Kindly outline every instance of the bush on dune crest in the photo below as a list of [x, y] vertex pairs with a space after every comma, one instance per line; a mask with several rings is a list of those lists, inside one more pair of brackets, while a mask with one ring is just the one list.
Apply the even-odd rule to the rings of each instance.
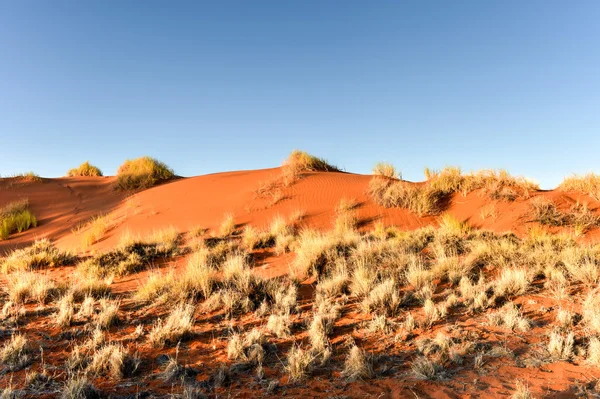
[[12, 177], [19, 180], [29, 182], [42, 182], [43, 180], [40, 176], [32, 171], [28, 171], [30, 172], [20, 173], [14, 174]]
[[19, 233], [37, 225], [37, 220], [33, 214], [29, 209], [29, 203], [27, 199], [22, 199], [24, 200], [15, 201], [8, 204], [0, 209], [0, 240], [4, 240], [14, 233]]
[[119, 168], [117, 172], [117, 187], [122, 190], [145, 189], [153, 186], [160, 182], [168, 180], [175, 177], [174, 171], [164, 163], [148, 156], [144, 156], [133, 160], [126, 160]]
[[337, 167], [330, 164], [324, 159], [308, 154], [307, 152], [295, 149], [284, 162], [283, 166], [291, 168], [299, 172], [313, 172], [322, 171], [326, 172], [335, 171], [340, 171]]
[[536, 184], [522, 177], [513, 177], [504, 170], [486, 170], [467, 174], [463, 174], [460, 168], [450, 167], [437, 171], [426, 168], [425, 173], [427, 181], [421, 184], [394, 179], [389, 176], [391, 169], [387, 167], [386, 174], [378, 173], [369, 183], [369, 194], [374, 201], [380, 205], [387, 207], [397, 207], [406, 208], [421, 215], [428, 215], [437, 214], [443, 211], [444, 204], [453, 193], [460, 193], [465, 194], [480, 189], [492, 199], [512, 201], [520, 197], [527, 198], [539, 188]]
[[566, 191], [579, 191], [584, 193], [590, 196], [596, 200], [600, 201], [600, 175], [593, 173], [589, 173], [583, 176], [579, 175], [570, 176], [564, 179], [559, 188]]
[[70, 169], [67, 173], [67, 177], [75, 177], [82, 176], [86, 177], [97, 176], [103, 176], [102, 171], [97, 167], [91, 164], [87, 161], [78, 166], [80, 167]]

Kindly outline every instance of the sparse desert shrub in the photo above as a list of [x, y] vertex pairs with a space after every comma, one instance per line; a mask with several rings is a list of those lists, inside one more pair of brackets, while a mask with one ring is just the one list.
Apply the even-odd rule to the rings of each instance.
[[590, 292], [583, 303], [583, 320], [588, 327], [596, 333], [600, 332], [600, 296], [598, 296], [598, 292]]
[[156, 347], [163, 347], [167, 344], [176, 343], [190, 334], [194, 323], [194, 313], [195, 309], [192, 304], [183, 304], [183, 303], [176, 306], [165, 320], [159, 319], [150, 332], [148, 337], [151, 344]]
[[340, 310], [339, 306], [329, 301], [320, 301], [318, 304], [312, 319], [309, 326], [308, 333], [309, 340], [312, 352], [321, 356], [323, 361], [327, 360], [329, 358], [331, 351], [328, 336], [332, 331], [336, 320], [340, 317]]
[[530, 320], [522, 316], [522, 315], [518, 308], [512, 303], [508, 303], [501, 309], [496, 312], [494, 312], [489, 315], [489, 319], [493, 325], [502, 326], [508, 329], [522, 331], [520, 332], [525, 332], [529, 330], [531, 326]]
[[32, 171], [28, 171], [30, 172], [23, 172], [14, 174], [12, 177], [20, 181], [29, 182], [41, 182], [44, 180], [38, 174]]
[[334, 231], [339, 234], [344, 234], [354, 232], [357, 226], [358, 222], [357, 215], [355, 209], [357, 205], [355, 201], [343, 198], [335, 209], [336, 217], [334, 223]]
[[379, 205], [390, 208], [394, 207], [405, 208], [420, 215], [437, 214], [440, 210], [442, 201], [444, 200], [445, 194], [441, 191], [430, 189], [429, 185], [423, 185], [397, 180], [390, 179], [380, 176], [375, 176], [370, 180], [368, 192], [372, 199]]
[[527, 385], [525, 385], [522, 381], [518, 380], [517, 380], [516, 384], [515, 391], [511, 397], [511, 399], [533, 399], [533, 397]]
[[78, 271], [84, 275], [91, 274], [100, 277], [105, 277], [113, 275], [121, 276], [133, 273], [141, 270], [152, 261], [160, 257], [169, 257], [179, 254], [179, 249], [178, 245], [180, 240], [178, 231], [172, 227], [167, 229], [159, 230], [153, 232], [144, 238], [132, 235], [127, 233], [123, 235], [119, 244], [115, 249], [95, 256], [78, 265]]
[[536, 197], [531, 201], [532, 213], [533, 220], [539, 223], [544, 225], [557, 226], [564, 226], [567, 222], [565, 215], [561, 213], [553, 202], [543, 197]]
[[530, 285], [531, 277], [526, 269], [510, 268], [504, 268], [501, 272], [494, 285], [494, 293], [500, 297], [506, 296], [510, 297], [525, 294]]
[[328, 298], [333, 298], [346, 292], [349, 285], [350, 281], [346, 272], [337, 273], [330, 277], [321, 280], [318, 284], [316, 288], [316, 294], [323, 297]]
[[541, 197], [537, 197], [531, 203], [533, 216], [533, 220], [543, 225], [556, 226], [570, 226], [574, 227], [576, 234], [580, 235], [585, 234], [590, 228], [597, 227], [600, 223], [600, 218], [591, 211], [587, 204], [576, 203], [572, 205], [568, 212], [561, 212], [551, 200]]
[[127, 160], [117, 169], [117, 187], [121, 190], [130, 190], [150, 188], [160, 182], [174, 178], [175, 175], [172, 169], [162, 162], [148, 156], [144, 156], [133, 160]]
[[261, 232], [249, 225], [244, 228], [242, 235], [242, 242], [245, 248], [246, 248], [250, 251], [255, 249], [271, 247], [275, 245], [277, 236], [268, 231]]
[[67, 381], [60, 395], [60, 399], [93, 399], [100, 398], [100, 395], [92, 383], [90, 383], [87, 377], [79, 375], [80, 376], [74, 376]]
[[88, 161], [84, 161], [79, 167], [71, 169], [67, 172], [67, 176], [70, 177], [82, 176], [86, 177], [99, 176], [103, 176], [102, 172], [97, 166], [91, 165]]
[[179, 282], [180, 293], [185, 293], [187, 297], [194, 297], [198, 295], [205, 299], [210, 297], [216, 282], [216, 271], [202, 252], [195, 252], [189, 257], [184, 274]]
[[140, 362], [138, 358], [134, 356], [130, 356], [126, 349], [117, 344], [110, 344], [101, 348], [95, 352], [87, 368], [87, 372], [96, 376], [103, 375], [107, 375], [116, 380], [123, 378], [126, 375], [133, 375], [138, 367]]
[[37, 219], [29, 209], [29, 203], [27, 199], [11, 202], [0, 209], [0, 240], [4, 240], [14, 233], [19, 233], [37, 226]]
[[18, 272], [8, 276], [7, 292], [11, 301], [19, 304], [28, 302], [32, 300], [42, 303], [47, 302], [50, 298], [58, 293], [58, 287], [56, 283], [46, 275], [30, 272]]
[[367, 329], [370, 333], [380, 333], [387, 334], [391, 332], [398, 324], [387, 318], [385, 314], [376, 315], [369, 321]]
[[97, 216], [87, 223], [86, 230], [82, 238], [82, 244], [84, 248], [86, 248], [96, 243], [102, 239], [106, 233], [110, 228], [113, 222], [111, 215], [104, 215], [102, 216]]
[[549, 353], [552, 358], [559, 360], [566, 360], [570, 359], [573, 354], [574, 340], [574, 334], [575, 333], [571, 332], [566, 335], [563, 335], [556, 331], [550, 332], [549, 340], [547, 348]]
[[368, 295], [363, 301], [361, 305], [365, 312], [381, 312], [390, 316], [395, 316], [403, 302], [401, 297], [399, 288], [394, 280], [386, 280], [377, 285], [370, 291]]
[[312, 372], [314, 365], [314, 358], [310, 351], [304, 350], [294, 344], [288, 352], [286, 369], [289, 375], [291, 381], [299, 381], [308, 377]]
[[268, 319], [267, 324], [267, 329], [279, 338], [284, 338], [290, 336], [290, 319], [289, 314], [271, 314]]
[[315, 275], [319, 277], [326, 273], [327, 269], [334, 264], [337, 259], [348, 254], [351, 248], [355, 247], [360, 238], [355, 233], [339, 235], [329, 234], [325, 234], [309, 230], [304, 230], [300, 235], [296, 252], [296, 257], [291, 266], [293, 274], [302, 277], [309, 275]]
[[338, 168], [330, 164], [324, 159], [311, 155], [306, 152], [298, 150], [293, 150], [292, 152], [284, 162], [283, 167], [291, 169], [299, 173], [308, 172], [315, 172], [320, 171], [327, 172], [340, 170]]
[[568, 248], [561, 252], [561, 259], [572, 280], [578, 281], [587, 285], [592, 286], [596, 285], [600, 279], [600, 271], [597, 259], [597, 255], [589, 249], [584, 247], [574, 247]]
[[586, 362], [591, 365], [596, 367], [600, 366], [600, 339], [597, 337], [591, 337], [589, 341], [586, 356]]
[[369, 187], [369, 193], [375, 202], [386, 207], [397, 207], [406, 208], [421, 215], [435, 214], [441, 211], [450, 195], [457, 192], [465, 194], [478, 189], [483, 189], [491, 199], [513, 200], [520, 196], [528, 197], [532, 191], [539, 189], [537, 185], [523, 178], [510, 176], [506, 171], [491, 171], [487, 170], [468, 174], [463, 174], [459, 167], [447, 167], [440, 171], [426, 170], [427, 181], [421, 184], [417, 184], [376, 176], [371, 181]]
[[435, 379], [438, 367], [437, 365], [427, 358], [423, 356], [418, 356], [411, 364], [411, 369], [413, 373], [417, 378], [422, 379]]
[[231, 235], [235, 232], [236, 226], [234, 215], [230, 213], [226, 213], [224, 216], [220, 226], [219, 230], [221, 237], [227, 237]]
[[95, 323], [98, 328], [107, 329], [111, 327], [119, 322], [118, 313], [120, 302], [112, 302], [104, 298], [99, 301], [100, 308], [100, 312], [96, 315], [95, 319]]
[[74, 300], [73, 295], [65, 295], [59, 300], [57, 304], [58, 310], [55, 316], [55, 318], [57, 325], [64, 328], [70, 326], [75, 313], [74, 306]]
[[457, 218], [449, 213], [444, 213], [440, 218], [440, 224], [438, 232], [439, 234], [440, 232], [447, 233], [459, 235], [464, 235], [470, 231], [470, 227], [466, 221], [462, 221]]
[[373, 175], [385, 177], [391, 179], [401, 179], [401, 175], [391, 163], [383, 162], [379, 162], [374, 166], [373, 171]]
[[442, 313], [440, 312], [440, 308], [436, 306], [432, 299], [426, 299], [424, 303], [423, 310], [424, 317], [421, 323], [424, 327], [429, 327], [435, 323], [442, 318]]
[[583, 176], [579, 175], [575, 175], [564, 179], [559, 188], [566, 191], [579, 191], [584, 193], [590, 196], [596, 200], [600, 202], [600, 175], [593, 173], [589, 173]]
[[93, 296], [86, 296], [83, 300], [78, 311], [76, 316], [79, 318], [89, 318], [94, 315], [95, 309], [95, 304], [96, 302]]
[[239, 360], [257, 365], [262, 364], [265, 354], [263, 346], [267, 343], [266, 338], [259, 330], [255, 329], [245, 334], [243, 337], [239, 334], [233, 334], [230, 339], [227, 351], [229, 360]]
[[112, 281], [111, 279], [104, 279], [92, 274], [86, 274], [82, 275], [79, 273], [75, 273], [69, 283], [68, 292], [73, 295], [76, 301], [80, 301], [84, 298], [88, 296], [95, 298], [100, 298], [109, 296], [111, 293], [110, 285]]
[[342, 376], [350, 380], [354, 380], [372, 377], [373, 373], [372, 365], [368, 355], [360, 348], [354, 344], [347, 355], [344, 365], [344, 369], [342, 372]]
[[574, 313], [567, 310], [561, 309], [559, 309], [557, 313], [556, 318], [558, 328], [562, 331], [566, 331], [570, 330], [573, 326], [575, 314]]
[[77, 256], [59, 250], [46, 239], [42, 239], [34, 242], [31, 246], [14, 251], [4, 259], [0, 261], [0, 265], [3, 273], [8, 273], [18, 271], [39, 269], [72, 264], [77, 260]]
[[9, 371], [16, 371], [22, 369], [31, 363], [32, 359], [32, 350], [29, 342], [25, 336], [20, 334], [13, 334], [10, 339], [0, 348], [0, 363], [8, 368]]

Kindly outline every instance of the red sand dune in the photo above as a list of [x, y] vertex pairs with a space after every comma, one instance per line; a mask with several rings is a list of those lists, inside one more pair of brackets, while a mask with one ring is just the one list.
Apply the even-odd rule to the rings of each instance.
[[[41, 182], [20, 182], [14, 179], [0, 179], [0, 207], [17, 199], [28, 198], [34, 213], [38, 218], [39, 226], [0, 242], [0, 253], [29, 244], [35, 239], [47, 237], [64, 249], [78, 249], [81, 245], [81, 235], [72, 232], [75, 228], [95, 216], [111, 213], [117, 226], [107, 233], [104, 239], [94, 245], [91, 250], [101, 250], [114, 246], [124, 231], [143, 234], [152, 230], [172, 226], [184, 233], [194, 226], [217, 230], [226, 213], [232, 213], [238, 226], [251, 224], [259, 228], [267, 226], [276, 215], [287, 216], [299, 209], [306, 213], [305, 223], [308, 228], [331, 229], [335, 214], [335, 208], [342, 198], [357, 200], [358, 214], [363, 229], [372, 227], [375, 221], [409, 230], [437, 222], [437, 218], [432, 216], [420, 217], [406, 209], [388, 209], [375, 204], [366, 193], [371, 176], [337, 172], [309, 172], [299, 181], [283, 190], [284, 197], [276, 204], [269, 207], [269, 200], [258, 198], [255, 193], [260, 184], [277, 178], [281, 173], [281, 168], [258, 170], [227, 172], [180, 179], [131, 195], [126, 195], [112, 188], [114, 177], [97, 177], [45, 179]], [[520, 235], [527, 233], [529, 200], [518, 200], [513, 202], [493, 201], [477, 191], [464, 196], [455, 194], [446, 211], [473, 226], [498, 232], [512, 231]], [[534, 194], [550, 198], [562, 209], [577, 201], [587, 202], [595, 210], [600, 204], [587, 196], [554, 190]], [[482, 219], [481, 210], [493, 203], [498, 217]], [[596, 238], [597, 230], [587, 233], [587, 239]]]

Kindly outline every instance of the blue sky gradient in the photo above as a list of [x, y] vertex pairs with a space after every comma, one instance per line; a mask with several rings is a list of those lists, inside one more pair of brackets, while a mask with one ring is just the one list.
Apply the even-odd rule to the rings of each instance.
[[147, 154], [157, 157], [185, 176], [232, 170], [278, 166], [293, 148], [305, 149], [355, 173], [369, 173], [375, 161], [392, 161], [408, 180], [423, 180], [423, 166], [436, 168], [456, 164], [464, 169], [505, 168], [514, 174], [530, 176], [547, 188], [557, 185], [566, 174], [600, 171], [600, 1], [526, 1], [381, 1], [217, 1], [0, 1], [0, 174], [5, 175], [32, 170], [46, 177], [65, 175], [66, 170], [88, 160], [111, 175], [125, 159]]

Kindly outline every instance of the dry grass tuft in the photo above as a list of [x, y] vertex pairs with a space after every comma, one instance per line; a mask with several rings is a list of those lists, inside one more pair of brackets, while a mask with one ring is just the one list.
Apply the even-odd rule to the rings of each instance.
[[411, 369], [413, 373], [417, 378], [422, 379], [433, 379], [436, 377], [438, 366], [430, 360], [423, 356], [418, 356], [411, 364]]
[[99, 302], [100, 308], [100, 312], [96, 315], [95, 319], [95, 323], [98, 328], [104, 329], [108, 329], [115, 325], [119, 322], [118, 312], [120, 304], [119, 302], [111, 302], [105, 298], [101, 298]]
[[84, 248], [90, 247], [92, 245], [100, 241], [111, 227], [113, 223], [113, 218], [109, 215], [105, 215], [101, 216], [97, 216], [87, 223], [87, 224], [84, 228], [85, 232], [82, 238], [82, 244]]
[[67, 176], [70, 177], [83, 176], [87, 177], [98, 176], [103, 176], [102, 171], [98, 167], [91, 165], [88, 161], [84, 161], [79, 167], [71, 169], [67, 172]]
[[14, 251], [5, 258], [0, 260], [0, 267], [3, 273], [10, 273], [16, 271], [20, 271], [41, 269], [72, 264], [77, 260], [77, 257], [68, 252], [63, 252], [58, 249], [46, 239], [42, 239], [34, 242], [31, 246]]
[[340, 170], [338, 168], [328, 163], [325, 159], [314, 156], [306, 152], [295, 149], [292, 152], [284, 162], [283, 166], [299, 173], [308, 172], [315, 172], [320, 171], [327, 172]]
[[290, 381], [300, 381], [308, 377], [312, 372], [315, 359], [311, 352], [304, 350], [294, 344], [288, 352], [286, 370], [290, 376]]
[[150, 343], [156, 347], [163, 347], [167, 344], [174, 344], [178, 342], [182, 339], [191, 334], [194, 322], [194, 315], [195, 309], [192, 304], [179, 304], [174, 308], [166, 319], [166, 320], [159, 319], [150, 332], [148, 336]]
[[46, 275], [30, 272], [18, 272], [13, 274], [8, 275], [8, 283], [6, 289], [8, 293], [10, 301], [19, 304], [26, 303], [32, 300], [41, 303], [46, 303], [49, 299], [58, 294], [58, 285]]
[[374, 166], [373, 171], [373, 175], [385, 177], [391, 179], [401, 179], [401, 175], [391, 163], [383, 162], [379, 162]]
[[13, 334], [10, 339], [0, 349], [0, 363], [8, 368], [9, 371], [17, 371], [22, 369], [31, 363], [32, 359], [32, 350], [29, 342], [25, 336], [20, 334]]
[[179, 247], [180, 237], [179, 232], [173, 227], [152, 231], [148, 236], [142, 237], [133, 235], [129, 232], [125, 232], [121, 238], [119, 245], [113, 250], [97, 255], [79, 264], [77, 270], [83, 275], [93, 275], [98, 277], [121, 276], [137, 272], [141, 270], [152, 261], [160, 257], [167, 258], [181, 253]]
[[99, 398], [100, 395], [92, 383], [84, 376], [79, 375], [71, 378], [66, 382], [64, 387], [60, 394], [60, 399], [82, 399]]
[[573, 353], [574, 345], [574, 334], [575, 333], [571, 332], [566, 335], [563, 335], [556, 331], [550, 332], [549, 340], [547, 348], [549, 353], [551, 357], [557, 360], [568, 360], [572, 357]]
[[125, 376], [129, 376], [134, 374], [140, 364], [140, 360], [134, 356], [130, 356], [128, 352], [121, 345], [115, 344], [110, 344], [101, 348], [95, 352], [87, 368], [87, 372], [95, 376], [108, 375], [115, 380], [119, 380]]
[[368, 355], [361, 349], [355, 345], [349, 351], [344, 364], [344, 369], [342, 372], [342, 376], [350, 380], [354, 380], [373, 377], [373, 370], [371, 362]]
[[522, 381], [518, 380], [517, 379], [515, 391], [511, 397], [513, 399], [533, 399], [533, 395], [531, 393], [527, 385], [525, 385]]
[[236, 225], [234, 217], [235, 216], [231, 213], [228, 213], [224, 214], [223, 219], [219, 228], [219, 232], [221, 237], [228, 237], [234, 233], [236, 229]]
[[579, 191], [584, 193], [590, 196], [596, 200], [600, 202], [600, 175], [593, 173], [589, 173], [583, 176], [577, 175], [572, 176], [564, 179], [559, 188], [566, 191]]

